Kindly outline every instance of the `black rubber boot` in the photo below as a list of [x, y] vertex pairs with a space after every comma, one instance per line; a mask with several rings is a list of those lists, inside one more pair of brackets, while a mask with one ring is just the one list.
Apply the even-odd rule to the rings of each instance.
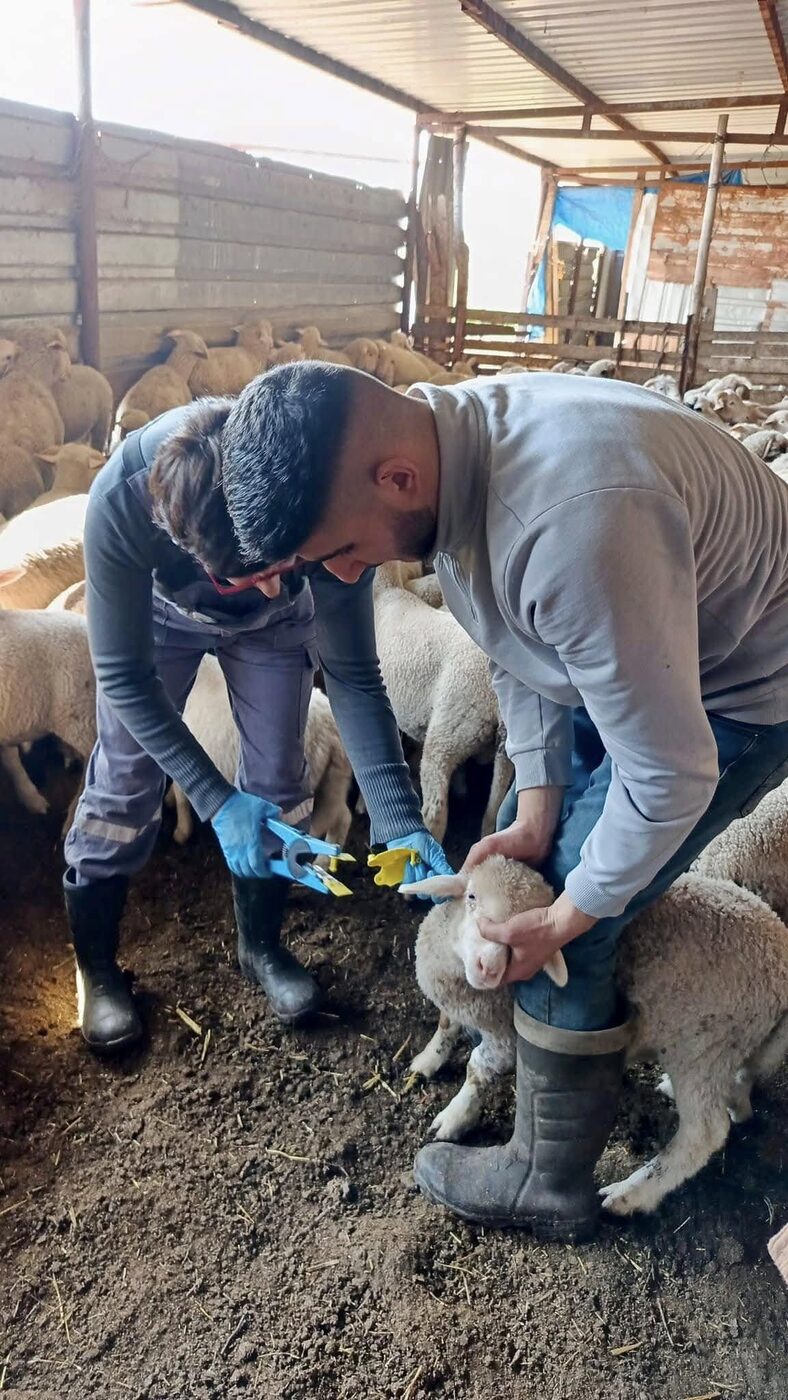
[[416, 1158], [413, 1175], [426, 1197], [464, 1219], [492, 1227], [529, 1229], [539, 1240], [573, 1242], [591, 1239], [597, 1228], [600, 1202], [592, 1174], [615, 1121], [629, 1029], [624, 1025], [597, 1032], [567, 1031], [537, 1023], [515, 1006], [515, 1024], [518, 1034], [516, 1115], [512, 1139], [503, 1146], [476, 1148], [440, 1142], [423, 1147]]
[[275, 1015], [285, 1024], [296, 1024], [319, 1010], [322, 1004], [322, 995], [315, 981], [280, 940], [281, 929], [289, 888], [288, 882], [280, 878], [249, 879], [232, 876], [233, 897], [238, 935], [238, 959], [241, 970], [248, 980], [261, 986]]
[[142, 1038], [143, 1028], [130, 993], [127, 978], [116, 962], [120, 921], [125, 903], [128, 881], [120, 875], [81, 886], [75, 884], [72, 871], [67, 871], [64, 880], [65, 905], [76, 957], [79, 1015], [82, 1035], [89, 1047], [99, 1053], [114, 1054], [126, 1050]]

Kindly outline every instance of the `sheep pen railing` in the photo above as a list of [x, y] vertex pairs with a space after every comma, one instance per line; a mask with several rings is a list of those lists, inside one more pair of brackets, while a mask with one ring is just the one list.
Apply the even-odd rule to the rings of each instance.
[[681, 323], [638, 321], [582, 315], [541, 315], [520, 311], [468, 309], [457, 340], [457, 315], [452, 307], [429, 305], [420, 309], [413, 327], [415, 344], [435, 357], [450, 362], [465, 356], [476, 363], [481, 374], [493, 374], [510, 360], [530, 369], [547, 369], [563, 359], [582, 365], [604, 358], [614, 359], [623, 377], [642, 381], [663, 370], [680, 376], [686, 352], [686, 326]]

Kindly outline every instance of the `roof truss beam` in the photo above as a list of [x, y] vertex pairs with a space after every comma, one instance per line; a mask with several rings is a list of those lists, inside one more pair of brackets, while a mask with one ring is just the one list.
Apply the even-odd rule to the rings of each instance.
[[478, 122], [530, 120], [572, 117], [584, 118], [587, 114], [602, 117], [635, 113], [640, 114], [658, 112], [664, 113], [703, 110], [728, 110], [780, 106], [785, 100], [785, 92], [781, 92], [734, 97], [716, 97], [700, 99], [684, 99], [617, 103], [573, 104], [501, 109], [481, 109], [473, 111], [456, 111], [446, 114], [444, 119], [459, 124]]
[[[600, 105], [601, 99], [592, 91], [537, 46], [507, 20], [485, 0], [459, 0], [461, 10], [488, 33], [502, 42], [545, 76], [581, 101], [585, 107]], [[667, 155], [644, 134], [631, 124], [625, 116], [614, 116], [609, 119], [619, 131], [642, 146], [661, 164], [669, 163]]]
[[[542, 140], [553, 139], [592, 141], [634, 141], [632, 133], [618, 130], [612, 131], [573, 128], [504, 126], [495, 128], [471, 125], [468, 129], [470, 133], [488, 135], [495, 131], [501, 136], [531, 138]], [[771, 145], [788, 146], [788, 134], [776, 130], [771, 133], [730, 133], [726, 138], [729, 145], [752, 145], [766, 148]], [[714, 133], [687, 131], [658, 131], [650, 133], [656, 140], [680, 144], [699, 144], [712, 143], [715, 138]], [[669, 163], [669, 157], [664, 157], [661, 163]]]
[[758, 0], [760, 11], [772, 51], [778, 72], [785, 91], [788, 91], [788, 55], [775, 0]]

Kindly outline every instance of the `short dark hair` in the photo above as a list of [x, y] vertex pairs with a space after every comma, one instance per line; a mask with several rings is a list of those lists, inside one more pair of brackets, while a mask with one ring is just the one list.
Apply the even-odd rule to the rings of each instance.
[[355, 372], [343, 366], [315, 361], [279, 365], [260, 376], [245, 388], [228, 415], [222, 434], [222, 485], [229, 515], [243, 554], [246, 559], [272, 563], [294, 554], [316, 527], [326, 507], [349, 417]]
[[228, 511], [223, 491], [222, 435], [229, 415], [235, 404], [232, 398], [201, 399], [191, 406], [178, 430], [161, 443], [149, 475], [154, 519], [176, 543], [213, 574], [223, 577], [243, 576], [256, 568], [244, 556]]

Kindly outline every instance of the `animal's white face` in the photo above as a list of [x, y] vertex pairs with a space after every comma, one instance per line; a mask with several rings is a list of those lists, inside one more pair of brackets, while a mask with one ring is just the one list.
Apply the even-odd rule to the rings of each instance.
[[482, 916], [495, 919], [498, 911], [487, 907], [481, 908], [472, 877], [468, 881], [464, 899], [464, 908], [459, 943], [459, 950], [468, 983], [476, 990], [492, 990], [501, 985], [509, 960], [509, 948], [484, 938], [479, 930], [478, 919]]

